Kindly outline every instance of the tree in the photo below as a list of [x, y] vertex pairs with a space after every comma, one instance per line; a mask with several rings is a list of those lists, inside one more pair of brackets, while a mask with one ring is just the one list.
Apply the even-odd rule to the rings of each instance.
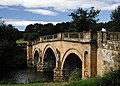
[[25, 32], [27, 33], [31, 33], [34, 32], [34, 25], [31, 24], [29, 25], [25, 28]]
[[68, 31], [69, 25], [70, 25], [69, 22], [64, 23], [64, 22], [60, 23], [57, 23], [55, 27], [56, 28], [54, 28], [56, 33], [64, 32]]
[[77, 31], [89, 31], [93, 28], [91, 27], [96, 24], [96, 23], [99, 19], [96, 18], [100, 12], [100, 10], [95, 10], [94, 7], [92, 7], [88, 10], [84, 10], [81, 8], [78, 9], [70, 14], [69, 16], [72, 16], [73, 22], [72, 20], [72, 25], [76, 30]]
[[111, 12], [111, 20], [112, 20], [115, 27], [115, 30], [113, 31], [117, 31], [120, 32], [120, 7], [119, 5], [116, 9]]
[[18, 69], [17, 65], [18, 63], [22, 65], [20, 66], [23, 67], [23, 62], [22, 64], [23, 60], [25, 64], [26, 59], [25, 61], [26, 58], [24, 57], [26, 57], [24, 53], [23, 54], [23, 50], [21, 50], [18, 46], [17, 48], [16, 40], [18, 37], [18, 31], [14, 26], [10, 25], [7, 25], [4, 24], [0, 25], [0, 68], [13, 68], [17, 67]]
[[4, 25], [4, 20], [3, 22], [2, 17], [0, 17], [0, 26]]

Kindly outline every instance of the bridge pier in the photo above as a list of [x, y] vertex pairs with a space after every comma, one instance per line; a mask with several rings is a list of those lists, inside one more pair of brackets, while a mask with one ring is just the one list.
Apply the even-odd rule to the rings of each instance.
[[44, 64], [40, 62], [38, 62], [37, 65], [37, 71], [43, 72], [44, 70]]
[[64, 70], [55, 68], [54, 71], [54, 81], [63, 81], [64, 80], [63, 71]]

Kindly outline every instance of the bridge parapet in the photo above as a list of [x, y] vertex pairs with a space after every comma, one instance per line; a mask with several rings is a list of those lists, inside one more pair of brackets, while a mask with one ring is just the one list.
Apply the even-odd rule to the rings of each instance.
[[120, 51], [120, 32], [98, 32], [98, 46], [102, 48], [114, 50]]
[[42, 36], [37, 39], [33, 41], [32, 40], [32, 45], [36, 44], [40, 42], [44, 42], [55, 41], [59, 41], [59, 40], [63, 41], [67, 41], [80, 42], [91, 42], [96, 41], [97, 37], [98, 36], [94, 33], [90, 32], [64, 32], [66, 33], [61, 33], [50, 35]]

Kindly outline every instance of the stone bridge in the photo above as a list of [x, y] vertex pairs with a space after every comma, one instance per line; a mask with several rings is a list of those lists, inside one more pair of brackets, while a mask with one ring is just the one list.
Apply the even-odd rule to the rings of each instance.
[[66, 33], [60, 33], [52, 35], [43, 36], [33, 41], [29, 42], [28, 41], [27, 50], [27, 56], [28, 66], [35, 67], [36, 67], [38, 71], [52, 71], [53, 73], [54, 79], [61, 79], [64, 77], [68, 76], [71, 71], [73, 71], [78, 68], [81, 72], [81, 75], [82, 79], [90, 77], [101, 76], [103, 75], [106, 70], [112, 67], [113, 69], [116, 65], [115, 62], [112, 60], [114, 59], [116, 54], [120, 52], [120, 33], [118, 32], [78, 32], [70, 33], [64, 32]]

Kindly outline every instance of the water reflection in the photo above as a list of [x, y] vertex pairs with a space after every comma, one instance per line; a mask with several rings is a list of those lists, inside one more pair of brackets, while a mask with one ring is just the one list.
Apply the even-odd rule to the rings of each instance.
[[9, 83], [7, 82], [14, 83], [26, 83], [35, 82], [40, 81], [38, 82], [52, 81], [53, 79], [53, 72], [47, 72], [41, 73], [43, 72], [38, 72], [33, 68], [31, 69], [17, 70], [1, 70], [0, 73], [0, 80], [1, 82], [5, 82]]

